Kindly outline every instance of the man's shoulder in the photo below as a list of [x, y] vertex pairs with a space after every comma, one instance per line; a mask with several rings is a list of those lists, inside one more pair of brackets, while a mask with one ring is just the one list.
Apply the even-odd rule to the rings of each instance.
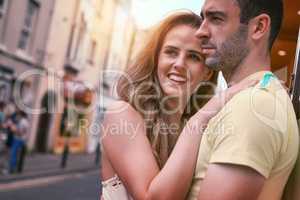
[[226, 123], [232, 124], [232, 123], [241, 128], [245, 128], [245, 126], [251, 126], [253, 130], [254, 127], [260, 128], [268, 126], [270, 128], [280, 130], [284, 127], [280, 126], [292, 125], [295, 117], [293, 106], [285, 88], [281, 84], [277, 79], [274, 79], [262, 88], [261, 83], [259, 83], [253, 87], [244, 90], [235, 95], [224, 107], [220, 113], [216, 117], [213, 124], [218, 125], [222, 120], [222, 124]]
[[286, 90], [282, 85], [279, 80], [275, 79], [271, 81], [266, 85], [263, 85], [261, 82], [253, 87], [244, 90], [240, 92], [233, 97], [232, 101], [229, 102], [227, 106], [233, 109], [237, 107], [236, 111], [247, 111], [255, 109], [269, 110], [273, 112], [275, 108], [283, 107], [291, 110], [292, 106], [291, 101]]

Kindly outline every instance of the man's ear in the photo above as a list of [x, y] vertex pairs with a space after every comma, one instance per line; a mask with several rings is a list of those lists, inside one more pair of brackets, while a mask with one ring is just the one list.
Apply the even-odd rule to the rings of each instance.
[[257, 41], [264, 37], [268, 37], [270, 33], [271, 27], [271, 19], [269, 15], [265, 14], [261, 14], [257, 16], [250, 20], [249, 25], [250, 25], [249, 28], [250, 28], [249, 33], [252, 39]]

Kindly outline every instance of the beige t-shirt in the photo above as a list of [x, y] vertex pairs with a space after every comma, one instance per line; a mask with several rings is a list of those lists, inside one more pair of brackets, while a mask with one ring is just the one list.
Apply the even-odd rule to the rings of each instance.
[[[300, 148], [298, 151], [298, 156], [297, 161], [293, 170], [289, 178], [289, 180], [286, 186], [283, 198], [281, 199], [286, 200], [300, 200]], [[300, 118], [298, 121], [298, 128], [300, 128]], [[300, 129], [299, 130], [300, 132]]]
[[200, 189], [201, 182], [205, 177], [208, 166], [212, 163], [228, 163], [247, 166], [255, 170], [266, 178], [259, 200], [277, 200], [281, 199], [283, 190], [297, 157], [299, 141], [297, 122], [291, 101], [287, 93], [280, 83], [272, 73], [264, 71], [253, 74], [246, 79], [260, 78], [261, 82], [254, 87], [242, 91], [234, 96], [215, 117], [211, 119], [203, 135], [199, 151], [196, 169], [191, 188], [187, 198], [191, 200], [197, 199]]

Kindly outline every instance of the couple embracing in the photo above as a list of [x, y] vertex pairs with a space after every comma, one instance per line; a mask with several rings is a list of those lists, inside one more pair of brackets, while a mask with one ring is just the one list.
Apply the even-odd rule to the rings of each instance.
[[[170, 200], [180, 199], [197, 200], [278, 200], [282, 198], [283, 191], [297, 158], [299, 137], [297, 123], [292, 104], [284, 87], [271, 71], [270, 50], [280, 30], [283, 14], [283, 4], [281, 0], [206, 0], [201, 11], [201, 17], [189, 11], [178, 11], [168, 16], [154, 29], [145, 46], [139, 53], [132, 65], [125, 72], [126, 76], [120, 78], [117, 89], [120, 100], [112, 105], [107, 111], [103, 123], [101, 180], [103, 185], [102, 200], [157, 200], [161, 199]], [[216, 75], [221, 70], [229, 86], [225, 91], [215, 93]], [[135, 127], [128, 130], [128, 126]]]

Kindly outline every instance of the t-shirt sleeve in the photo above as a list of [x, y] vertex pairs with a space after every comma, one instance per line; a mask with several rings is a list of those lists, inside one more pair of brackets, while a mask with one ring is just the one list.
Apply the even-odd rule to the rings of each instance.
[[274, 165], [279, 154], [282, 142], [282, 135], [280, 129], [280, 124], [283, 123], [282, 119], [278, 119], [278, 113], [283, 111], [280, 105], [274, 105], [278, 102], [275, 102], [274, 96], [266, 91], [260, 91], [255, 94], [250, 93], [250, 89], [233, 99], [227, 106], [228, 112], [219, 122], [220, 127], [214, 130], [215, 136], [212, 143], [212, 153], [210, 163], [221, 163], [241, 165], [249, 167], [255, 170], [266, 178], [268, 178], [271, 170]]

